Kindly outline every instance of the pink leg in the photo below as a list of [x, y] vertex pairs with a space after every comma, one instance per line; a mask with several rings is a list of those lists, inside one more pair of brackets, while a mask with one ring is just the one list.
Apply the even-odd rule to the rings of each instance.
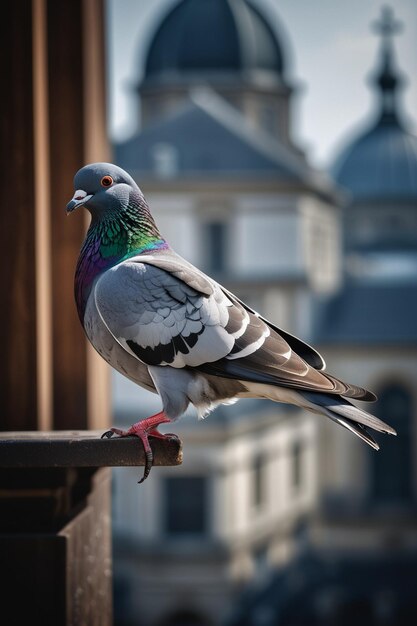
[[110, 438], [115, 434], [121, 437], [130, 436], [136, 436], [140, 438], [144, 448], [146, 460], [144, 474], [141, 480], [137, 482], [141, 483], [148, 477], [153, 463], [153, 455], [151, 447], [149, 443], [148, 437], [151, 436], [163, 439], [175, 437], [175, 435], [169, 434], [165, 435], [159, 432], [157, 428], [160, 424], [167, 423], [171, 421], [163, 411], [144, 419], [134, 424], [126, 431], [116, 428], [112, 428], [104, 433], [103, 432], [102, 438]]

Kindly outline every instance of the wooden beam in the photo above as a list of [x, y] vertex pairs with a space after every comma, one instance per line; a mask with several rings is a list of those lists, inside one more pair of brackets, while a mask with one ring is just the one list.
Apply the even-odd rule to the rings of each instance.
[[75, 267], [85, 230], [85, 212], [81, 211], [67, 218], [64, 208], [73, 194], [73, 175], [90, 159], [102, 160], [107, 154], [108, 146], [105, 124], [103, 9], [101, 0], [74, 1], [48, 0], [49, 117], [50, 123], [50, 155], [52, 254], [53, 363], [54, 379], [53, 404], [54, 427], [59, 429], [76, 428], [105, 428], [109, 422], [109, 369], [96, 354], [92, 355], [76, 313], [73, 291], [73, 282]]
[[67, 2], [47, 0], [49, 97], [51, 211], [52, 285], [53, 361], [54, 382], [53, 399], [54, 428], [87, 428], [87, 374], [85, 338], [74, 306], [73, 283], [75, 266], [79, 250], [84, 234], [84, 225], [81, 213], [69, 219], [65, 213], [66, 204], [73, 195], [72, 180], [74, 174], [83, 164], [84, 140], [83, 92], [84, 88], [82, 47], [83, 43], [82, 28], [82, 1], [78, 0]]
[[[144, 466], [146, 461], [143, 445], [137, 437], [116, 437], [109, 439], [101, 439], [102, 431], [72, 431], [34, 432], [0, 432], [0, 468], [82, 467], [131, 466]], [[174, 466], [182, 463], [181, 441], [177, 438], [165, 439], [156, 438], [151, 436], [150, 441], [154, 456], [153, 466]]]
[[[102, 0], [91, 0], [83, 3], [83, 63], [85, 88], [83, 93], [84, 101], [84, 164], [94, 162], [110, 161], [110, 149], [107, 135], [105, 61], [105, 23], [104, 6]], [[87, 381], [88, 424], [90, 428], [98, 428], [108, 425], [110, 412], [110, 368], [89, 344], [87, 350]], [[90, 220], [89, 213], [85, 214], [87, 225]]]
[[0, 44], [3, 58], [8, 60], [3, 64], [2, 79], [7, 94], [0, 99], [1, 136], [3, 189], [0, 216], [0, 242], [3, 260], [0, 269], [0, 282], [3, 295], [0, 313], [0, 341], [2, 348], [0, 380], [0, 424], [2, 429], [24, 429], [37, 428], [38, 418], [37, 327], [36, 300], [35, 219], [34, 205], [35, 189], [34, 154], [33, 81], [32, 64], [33, 40], [31, 3], [18, 0], [4, 5], [2, 13], [2, 35]]
[[0, 385], [0, 428], [13, 430], [87, 428], [106, 428], [109, 423], [109, 369], [89, 348], [76, 313], [73, 292], [73, 280], [76, 262], [85, 231], [85, 211], [66, 219], [65, 207], [73, 192], [72, 177], [87, 161], [108, 159], [106, 117], [103, 0], [17, 0], [4, 6], [2, 17], [3, 31], [0, 44], [4, 59], [3, 77], [8, 95], [0, 100], [2, 172], [5, 181], [0, 212], [0, 240], [3, 256], [0, 274], [4, 303], [0, 311], [0, 338], [3, 351]]
[[33, 70], [34, 84], [33, 95], [35, 191], [34, 198], [35, 222], [36, 303], [37, 363], [38, 385], [37, 393], [38, 415], [38, 428], [43, 431], [52, 427], [52, 361], [51, 278], [50, 219], [49, 141], [48, 106], [48, 83], [46, 39], [46, 0], [32, 0], [33, 12]]

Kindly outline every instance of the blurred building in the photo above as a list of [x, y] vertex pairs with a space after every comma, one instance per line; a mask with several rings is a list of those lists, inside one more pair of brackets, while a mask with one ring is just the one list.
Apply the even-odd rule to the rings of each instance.
[[415, 499], [412, 459], [416, 443], [413, 421], [416, 411], [415, 383], [417, 372], [416, 351], [417, 335], [417, 138], [409, 130], [399, 95], [403, 80], [395, 62], [391, 37], [399, 27], [390, 10], [385, 9], [377, 26], [382, 35], [377, 69], [371, 81], [376, 98], [376, 119], [341, 152], [334, 165], [333, 174], [338, 183], [347, 189], [349, 196], [343, 212], [344, 256], [344, 281], [336, 294], [322, 300], [317, 307], [315, 339], [321, 343], [328, 357], [342, 375], [351, 376], [357, 371], [362, 381], [378, 393], [377, 412], [397, 429], [399, 438], [383, 441], [384, 453], [371, 456], [372, 461], [363, 481], [361, 498], [376, 503], [409, 507]]
[[[373, 558], [385, 558], [386, 549], [394, 550], [397, 561], [416, 546], [417, 526], [414, 511], [413, 423], [415, 419], [416, 343], [416, 241], [410, 236], [417, 217], [417, 140], [405, 129], [394, 98], [399, 86], [389, 36], [395, 25], [390, 17], [383, 18], [384, 38], [377, 81], [381, 110], [373, 127], [346, 149], [335, 169], [335, 178], [346, 193], [312, 167], [291, 136], [292, 87], [282, 35], [254, 5], [244, 0], [181, 0], [163, 16], [149, 44], [143, 78], [139, 86], [141, 131], [115, 148], [115, 161], [134, 175], [148, 199], [162, 232], [178, 252], [210, 273], [284, 329], [321, 344], [328, 362], [337, 375], [380, 391], [379, 413], [407, 436], [384, 442], [384, 455], [377, 455], [339, 427], [295, 409], [263, 401], [247, 401], [220, 408], [201, 424], [191, 415], [174, 426], [184, 443], [183, 467], [154, 469], [150, 480], [137, 490], [135, 470], [115, 471], [114, 509], [116, 604], [117, 623], [151, 626], [221, 624], [229, 619], [235, 624], [315, 623], [290, 620], [287, 602], [330, 619], [349, 596], [349, 580], [363, 564]], [[117, 420], [127, 424], [159, 406], [157, 399], [130, 390], [129, 383], [116, 378]], [[295, 594], [320, 579], [320, 597], [311, 592], [311, 609]], [[397, 601], [394, 591], [374, 609], [387, 616]], [[337, 593], [330, 593], [326, 567], [332, 568]], [[245, 603], [238, 598], [245, 588]]]
[[403, 80], [395, 62], [392, 36], [400, 28], [389, 9], [384, 9], [376, 26], [382, 37], [376, 70], [372, 82], [377, 104], [374, 121], [347, 145], [335, 162], [332, 175], [347, 194], [342, 214], [344, 270], [340, 288], [333, 294], [316, 300], [313, 340], [322, 350], [331, 369], [344, 379], [360, 381], [380, 397], [373, 411], [397, 430], [398, 438], [378, 437], [382, 452], [374, 453], [340, 430], [324, 422], [318, 440], [318, 497], [313, 510], [300, 529], [297, 555], [258, 591], [242, 602], [231, 624], [238, 626], [260, 625], [371, 624], [410, 625], [417, 621], [417, 528], [415, 451], [416, 447], [417, 399], [417, 137], [410, 133], [399, 95]]

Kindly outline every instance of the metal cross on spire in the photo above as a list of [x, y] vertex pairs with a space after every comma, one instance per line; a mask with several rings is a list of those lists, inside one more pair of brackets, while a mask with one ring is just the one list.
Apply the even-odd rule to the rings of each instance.
[[377, 33], [381, 35], [384, 43], [388, 43], [393, 35], [400, 33], [403, 29], [403, 23], [395, 18], [393, 9], [389, 6], [384, 6], [381, 10], [381, 14], [380, 18], [372, 23], [373, 30]]
[[384, 6], [381, 10], [380, 19], [372, 23], [373, 30], [381, 36], [381, 60], [380, 69], [374, 80], [380, 89], [381, 105], [381, 112], [384, 117], [396, 115], [396, 93], [398, 86], [402, 84], [402, 79], [394, 67], [394, 54], [392, 42], [392, 37], [402, 31], [404, 25], [395, 18], [392, 7]]

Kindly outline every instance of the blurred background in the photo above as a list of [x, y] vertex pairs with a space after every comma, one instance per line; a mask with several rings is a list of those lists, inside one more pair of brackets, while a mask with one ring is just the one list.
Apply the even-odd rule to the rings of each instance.
[[[379, 3], [285, 2], [235, 0], [113, 1], [108, 2], [109, 129], [115, 162], [132, 173], [147, 197], [163, 233], [179, 253], [220, 280], [269, 319], [314, 344], [323, 352], [329, 369], [342, 378], [372, 388], [380, 397], [373, 410], [398, 430], [398, 438], [379, 437], [382, 449], [378, 454], [334, 424], [285, 405], [246, 401], [220, 408], [201, 424], [191, 415], [174, 426], [184, 443], [183, 467], [155, 469], [147, 483], [136, 490], [137, 470], [115, 469], [113, 499], [115, 618], [119, 626], [251, 626], [335, 624], [415, 624], [417, 619], [417, 532], [415, 447], [417, 443], [417, 139], [412, 133], [417, 100], [417, 5], [401, 0], [383, 8]], [[113, 406], [116, 422], [126, 424], [158, 409], [159, 401], [117, 376], [113, 376]]]
[[[3, 353], [0, 392], [0, 430], [105, 430], [110, 423], [125, 426], [160, 409], [159, 400], [111, 372], [86, 344], [73, 299], [73, 273], [88, 219], [82, 212], [67, 221], [63, 210], [73, 194], [72, 175], [87, 162], [111, 160], [130, 172], [142, 188], [163, 234], [177, 251], [230, 288], [278, 326], [303, 338], [321, 351], [332, 374], [376, 391], [380, 399], [371, 409], [398, 430], [398, 437], [378, 437], [382, 451], [376, 452], [332, 422], [288, 406], [261, 401], [244, 401], [219, 409], [200, 423], [191, 412], [173, 427], [184, 442], [183, 466], [154, 468], [149, 479], [138, 488], [138, 468], [113, 470], [113, 569], [115, 626], [328, 626], [360, 625], [411, 626], [417, 623], [417, 145], [417, 6], [414, 0], [396, 0], [386, 7], [379, 2], [315, 0], [19, 0], [5, 4], [2, 23], [3, 81], [7, 92], [0, 102], [3, 192], [0, 216], [1, 282], [4, 298], [0, 336]], [[70, 564], [78, 585], [77, 562]]]

